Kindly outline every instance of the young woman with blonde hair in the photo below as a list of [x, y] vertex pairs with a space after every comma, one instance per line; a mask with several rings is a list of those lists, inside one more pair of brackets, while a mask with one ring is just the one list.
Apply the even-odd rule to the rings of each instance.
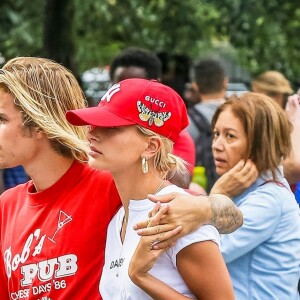
[[[154, 205], [147, 197], [148, 194], [164, 194], [174, 192], [185, 193], [183, 189], [171, 184], [165, 176], [171, 170], [177, 171], [184, 168], [184, 163], [172, 154], [172, 147], [179, 134], [189, 124], [184, 102], [174, 90], [160, 83], [143, 79], [127, 79], [111, 87], [102, 99], [98, 107], [74, 110], [67, 113], [67, 118], [73, 125], [91, 125], [88, 137], [90, 144], [89, 163], [93, 168], [108, 170], [114, 178], [123, 206], [112, 220], [108, 228], [105, 255], [105, 263], [100, 284], [100, 294], [105, 299], [233, 299], [233, 291], [227, 270], [219, 249], [219, 236], [217, 231], [212, 225], [204, 225], [193, 233], [181, 238], [166, 251], [154, 249], [155, 241], [162, 238], [162, 229], [160, 225], [156, 226], [157, 233], [152, 237], [139, 237], [133, 228], [134, 224], [147, 218]], [[168, 207], [163, 207], [158, 214], [162, 214]], [[175, 228], [171, 234], [175, 234], [180, 228]]]

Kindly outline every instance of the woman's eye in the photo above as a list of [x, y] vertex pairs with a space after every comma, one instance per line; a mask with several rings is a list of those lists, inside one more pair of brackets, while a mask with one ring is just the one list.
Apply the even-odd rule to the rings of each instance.
[[7, 120], [1, 117], [0, 118], [0, 123], [3, 123]]
[[218, 135], [220, 134], [216, 131], [214, 131], [213, 134], [213, 138], [220, 136]]
[[230, 139], [232, 139], [236, 137], [232, 134], [227, 134], [227, 137]]

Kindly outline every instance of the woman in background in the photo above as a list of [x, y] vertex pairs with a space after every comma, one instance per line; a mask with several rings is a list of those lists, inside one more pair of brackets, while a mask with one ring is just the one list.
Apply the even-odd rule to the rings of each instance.
[[212, 147], [217, 173], [222, 175], [229, 171], [241, 159], [250, 159], [255, 163], [260, 175], [256, 182], [244, 192], [233, 200], [243, 213], [245, 223], [234, 233], [221, 236], [221, 250], [233, 283], [236, 300], [283, 299], [295, 300], [299, 298], [297, 287], [300, 271], [300, 228], [299, 209], [294, 196], [283, 174], [282, 161], [291, 151], [291, 141], [290, 136], [291, 126], [285, 113], [280, 106], [267, 96], [256, 93], [245, 93], [238, 97], [233, 96], [218, 108], [213, 118], [212, 124], [214, 132]]
[[[298, 300], [299, 296], [297, 289], [300, 272], [300, 225], [299, 208], [288, 183], [283, 174], [282, 161], [291, 151], [291, 125], [283, 109], [269, 97], [259, 93], [244, 93], [238, 97], [234, 95], [218, 108], [213, 118], [212, 124], [214, 135], [212, 147], [217, 172], [220, 176], [230, 171], [241, 161], [251, 160], [258, 170], [259, 176], [256, 182], [238, 196], [233, 198], [234, 202], [242, 212], [244, 217], [244, 224], [237, 230], [230, 234], [221, 236], [221, 250], [232, 281], [236, 300], [259, 300], [264, 299], [281, 300], [285, 299]], [[187, 206], [183, 199], [181, 206], [176, 209], [177, 214], [173, 216], [177, 224], [188, 215], [192, 223], [197, 219], [197, 214]], [[185, 231], [191, 225], [186, 222]]]

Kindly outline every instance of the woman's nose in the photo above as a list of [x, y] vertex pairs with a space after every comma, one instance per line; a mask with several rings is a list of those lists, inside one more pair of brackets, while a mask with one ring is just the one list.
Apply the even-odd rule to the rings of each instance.
[[88, 129], [88, 131], [87, 136], [88, 140], [97, 140], [97, 139], [94, 133], [96, 128], [95, 126], [90, 125]]
[[212, 144], [212, 149], [218, 151], [222, 151], [224, 149], [224, 145], [221, 137], [219, 136], [215, 138], [214, 137]]

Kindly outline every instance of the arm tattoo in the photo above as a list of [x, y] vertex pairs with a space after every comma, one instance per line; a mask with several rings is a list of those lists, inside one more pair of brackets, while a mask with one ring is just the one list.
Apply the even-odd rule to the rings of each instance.
[[234, 204], [231, 200], [225, 201], [224, 198], [220, 199], [216, 197], [211, 197], [211, 202], [212, 217], [210, 223], [212, 225], [222, 234], [230, 233], [234, 231], [240, 227], [243, 223], [243, 217], [241, 212]]

